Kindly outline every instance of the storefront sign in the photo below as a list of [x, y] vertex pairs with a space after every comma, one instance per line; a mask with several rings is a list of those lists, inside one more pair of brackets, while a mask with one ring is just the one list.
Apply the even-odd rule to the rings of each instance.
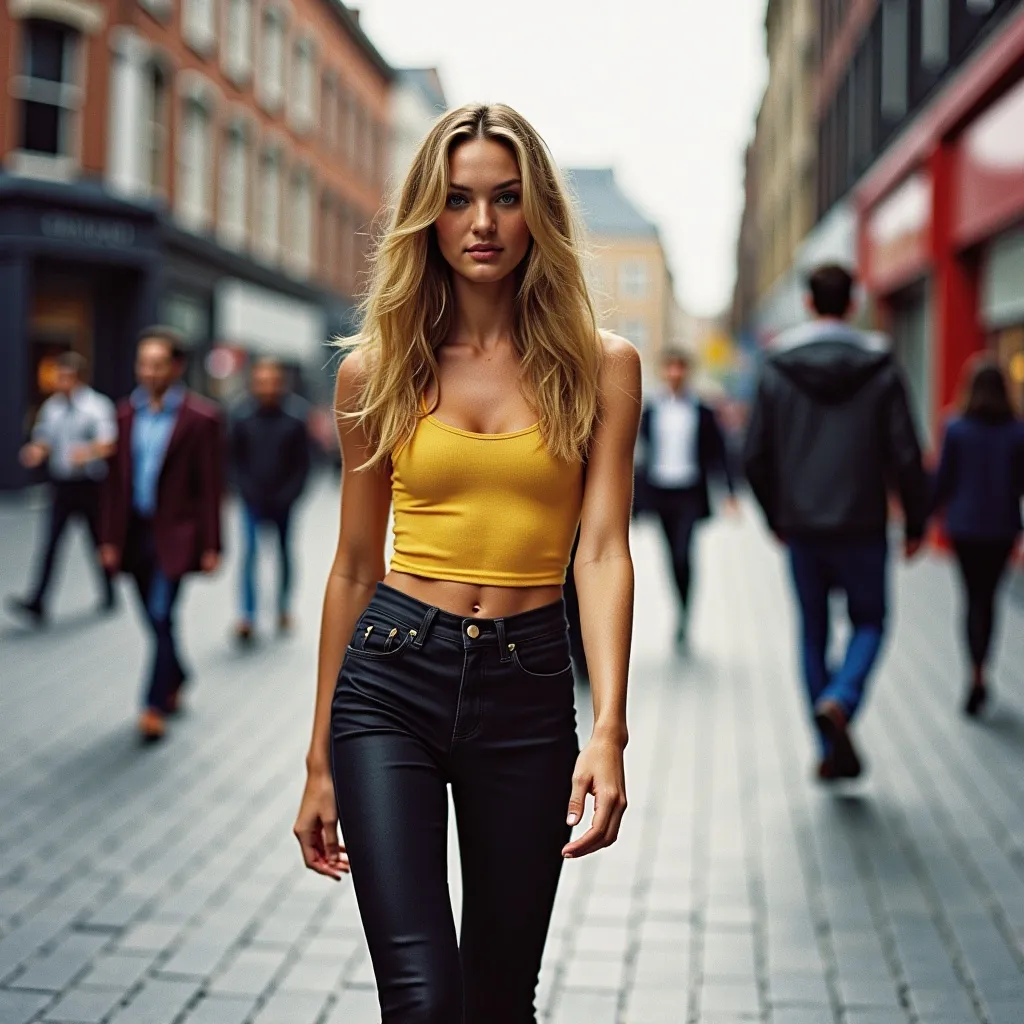
[[63, 241], [106, 248], [127, 248], [132, 246], [136, 239], [136, 228], [131, 222], [96, 218], [60, 213], [49, 213], [42, 216], [40, 222], [40, 230], [45, 237]]
[[965, 132], [957, 153], [957, 184], [955, 236], [960, 245], [970, 244], [1024, 218], [1024, 82], [1021, 82], [975, 121]]
[[933, 191], [931, 179], [925, 172], [917, 172], [908, 178], [872, 210], [868, 217], [867, 228], [866, 276], [873, 291], [889, 291], [908, 283], [923, 272], [928, 262]]

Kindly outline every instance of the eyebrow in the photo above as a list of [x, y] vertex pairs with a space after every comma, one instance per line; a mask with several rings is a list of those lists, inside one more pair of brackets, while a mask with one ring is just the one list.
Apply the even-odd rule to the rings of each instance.
[[[492, 192], [499, 191], [514, 185], [521, 185], [521, 179], [515, 177], [493, 187]], [[449, 187], [452, 190], [463, 192], [471, 192], [474, 190], [467, 186], [451, 183]]]

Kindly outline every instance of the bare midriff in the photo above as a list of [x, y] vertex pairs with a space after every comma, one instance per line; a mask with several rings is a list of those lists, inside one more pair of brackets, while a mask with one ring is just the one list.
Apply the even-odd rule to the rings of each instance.
[[387, 573], [383, 583], [419, 601], [459, 616], [482, 618], [504, 618], [535, 609], [562, 600], [562, 586], [509, 587], [473, 584], [432, 579], [396, 571]]

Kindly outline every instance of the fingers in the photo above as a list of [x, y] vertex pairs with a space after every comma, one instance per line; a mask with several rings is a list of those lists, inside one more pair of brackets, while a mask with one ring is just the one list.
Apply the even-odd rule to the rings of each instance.
[[324, 821], [322, 830], [323, 846], [327, 862], [343, 872], [349, 871], [349, 863], [347, 855], [338, 837], [338, 824], [337, 819]]
[[612, 845], [617, 838], [621, 821], [627, 805], [624, 792], [616, 788], [611, 787], [607, 789], [599, 788], [595, 794], [594, 815], [590, 829], [580, 838], [566, 845], [562, 852], [565, 859], [577, 859]]
[[324, 847], [323, 830], [320, 822], [317, 821], [310, 826], [295, 826], [294, 833], [300, 845], [304, 862], [308, 869], [338, 881], [349, 870], [347, 857], [342, 857], [339, 846], [335, 861], [330, 860]]
[[587, 793], [591, 791], [593, 782], [592, 777], [577, 772], [573, 774], [572, 789], [567, 812], [567, 825], [576, 826], [582, 819], [585, 806], [585, 800]]

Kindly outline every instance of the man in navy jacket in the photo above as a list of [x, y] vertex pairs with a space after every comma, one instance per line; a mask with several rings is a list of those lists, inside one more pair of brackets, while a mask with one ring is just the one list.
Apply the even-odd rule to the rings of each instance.
[[686, 647], [692, 576], [691, 549], [695, 526], [711, 516], [709, 478], [713, 473], [722, 476], [728, 488], [730, 506], [735, 508], [734, 483], [724, 437], [714, 411], [698, 399], [689, 386], [692, 367], [690, 356], [681, 350], [671, 349], [664, 353], [662, 368], [664, 388], [642, 411], [639, 434], [642, 445], [642, 468], [637, 481], [637, 506], [655, 513], [660, 521], [670, 550], [673, 573], [679, 600], [679, 615], [676, 637], [677, 646], [682, 649]]

